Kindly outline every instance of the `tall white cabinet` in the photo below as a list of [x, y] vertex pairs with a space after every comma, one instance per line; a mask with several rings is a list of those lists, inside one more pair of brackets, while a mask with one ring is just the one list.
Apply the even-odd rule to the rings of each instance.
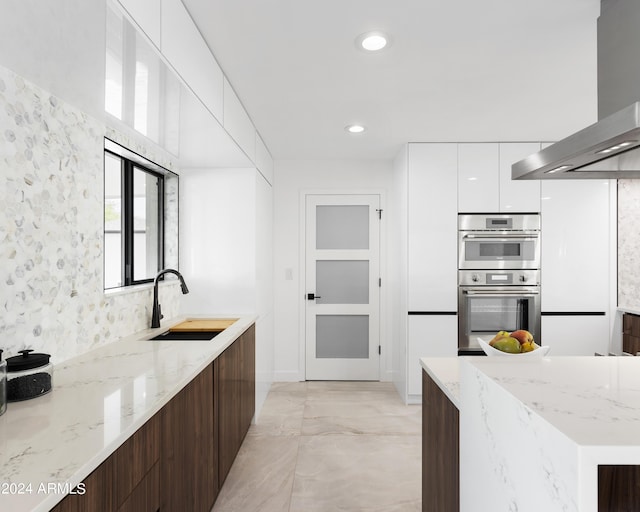
[[609, 344], [610, 302], [611, 298], [610, 281], [611, 258], [610, 253], [612, 231], [611, 227], [611, 187], [615, 188], [615, 181], [605, 180], [551, 180], [542, 182], [542, 242], [541, 247], [542, 269], [541, 305], [542, 311], [542, 343], [551, 347], [550, 355], [592, 355], [596, 352], [606, 354]]
[[407, 220], [408, 225], [407, 248], [407, 360], [407, 392], [412, 402], [421, 396], [421, 373], [419, 359], [426, 356], [457, 356], [457, 203], [457, 145], [452, 143], [434, 144], [408, 144], [407, 173]]

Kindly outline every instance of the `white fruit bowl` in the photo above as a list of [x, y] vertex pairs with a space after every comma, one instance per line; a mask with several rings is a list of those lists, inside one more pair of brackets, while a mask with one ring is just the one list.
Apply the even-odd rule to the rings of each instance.
[[536, 344], [536, 349], [532, 351], [523, 353], [511, 353], [503, 352], [492, 347], [487, 343], [480, 338], [476, 338], [478, 342], [488, 357], [489, 356], [507, 356], [530, 357], [541, 357], [545, 356], [548, 352], [550, 348], [549, 346], [539, 346]]

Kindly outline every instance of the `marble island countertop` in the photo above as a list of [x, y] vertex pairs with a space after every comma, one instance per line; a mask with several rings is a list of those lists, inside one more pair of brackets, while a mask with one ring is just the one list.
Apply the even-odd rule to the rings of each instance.
[[230, 316], [239, 319], [211, 341], [151, 341], [147, 339], [192, 316], [163, 320], [161, 328], [146, 330], [56, 365], [54, 360], [53, 389], [49, 394], [22, 402], [9, 403], [6, 413], [0, 417], [0, 459], [2, 463], [0, 483], [0, 510], [23, 511], [47, 511], [63, 498], [65, 493], [55, 489], [70, 490], [80, 483], [128, 438], [197, 375], [213, 361], [256, 320], [255, 316]]
[[[461, 357], [457, 358], [423, 358], [421, 364], [460, 410], [460, 462], [461, 510], [530, 510], [595, 512], [597, 508], [598, 480], [598, 465], [640, 465], [640, 357], [557, 357], [529, 358], [515, 361], [511, 358]], [[526, 479], [518, 478], [525, 473]]]

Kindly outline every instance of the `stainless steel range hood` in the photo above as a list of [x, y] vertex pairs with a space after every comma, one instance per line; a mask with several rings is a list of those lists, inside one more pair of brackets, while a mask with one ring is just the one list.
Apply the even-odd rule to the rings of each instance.
[[531, 179], [640, 178], [640, 29], [640, 3], [636, 0], [601, 0], [601, 14], [598, 20], [598, 122], [512, 165], [512, 179]]

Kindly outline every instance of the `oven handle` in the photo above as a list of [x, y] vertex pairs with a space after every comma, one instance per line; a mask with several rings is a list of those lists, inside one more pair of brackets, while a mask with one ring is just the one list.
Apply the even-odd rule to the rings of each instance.
[[525, 234], [527, 235], [519, 234], [466, 234], [462, 236], [462, 239], [480, 239], [501, 241], [506, 240], [534, 240], [539, 238], [539, 234]]
[[462, 291], [464, 294], [476, 296], [487, 297], [493, 298], [498, 296], [511, 295], [522, 297], [534, 297], [540, 294], [538, 291], [524, 291], [509, 290], [492, 292], [476, 290], [469, 290], [463, 289]]

